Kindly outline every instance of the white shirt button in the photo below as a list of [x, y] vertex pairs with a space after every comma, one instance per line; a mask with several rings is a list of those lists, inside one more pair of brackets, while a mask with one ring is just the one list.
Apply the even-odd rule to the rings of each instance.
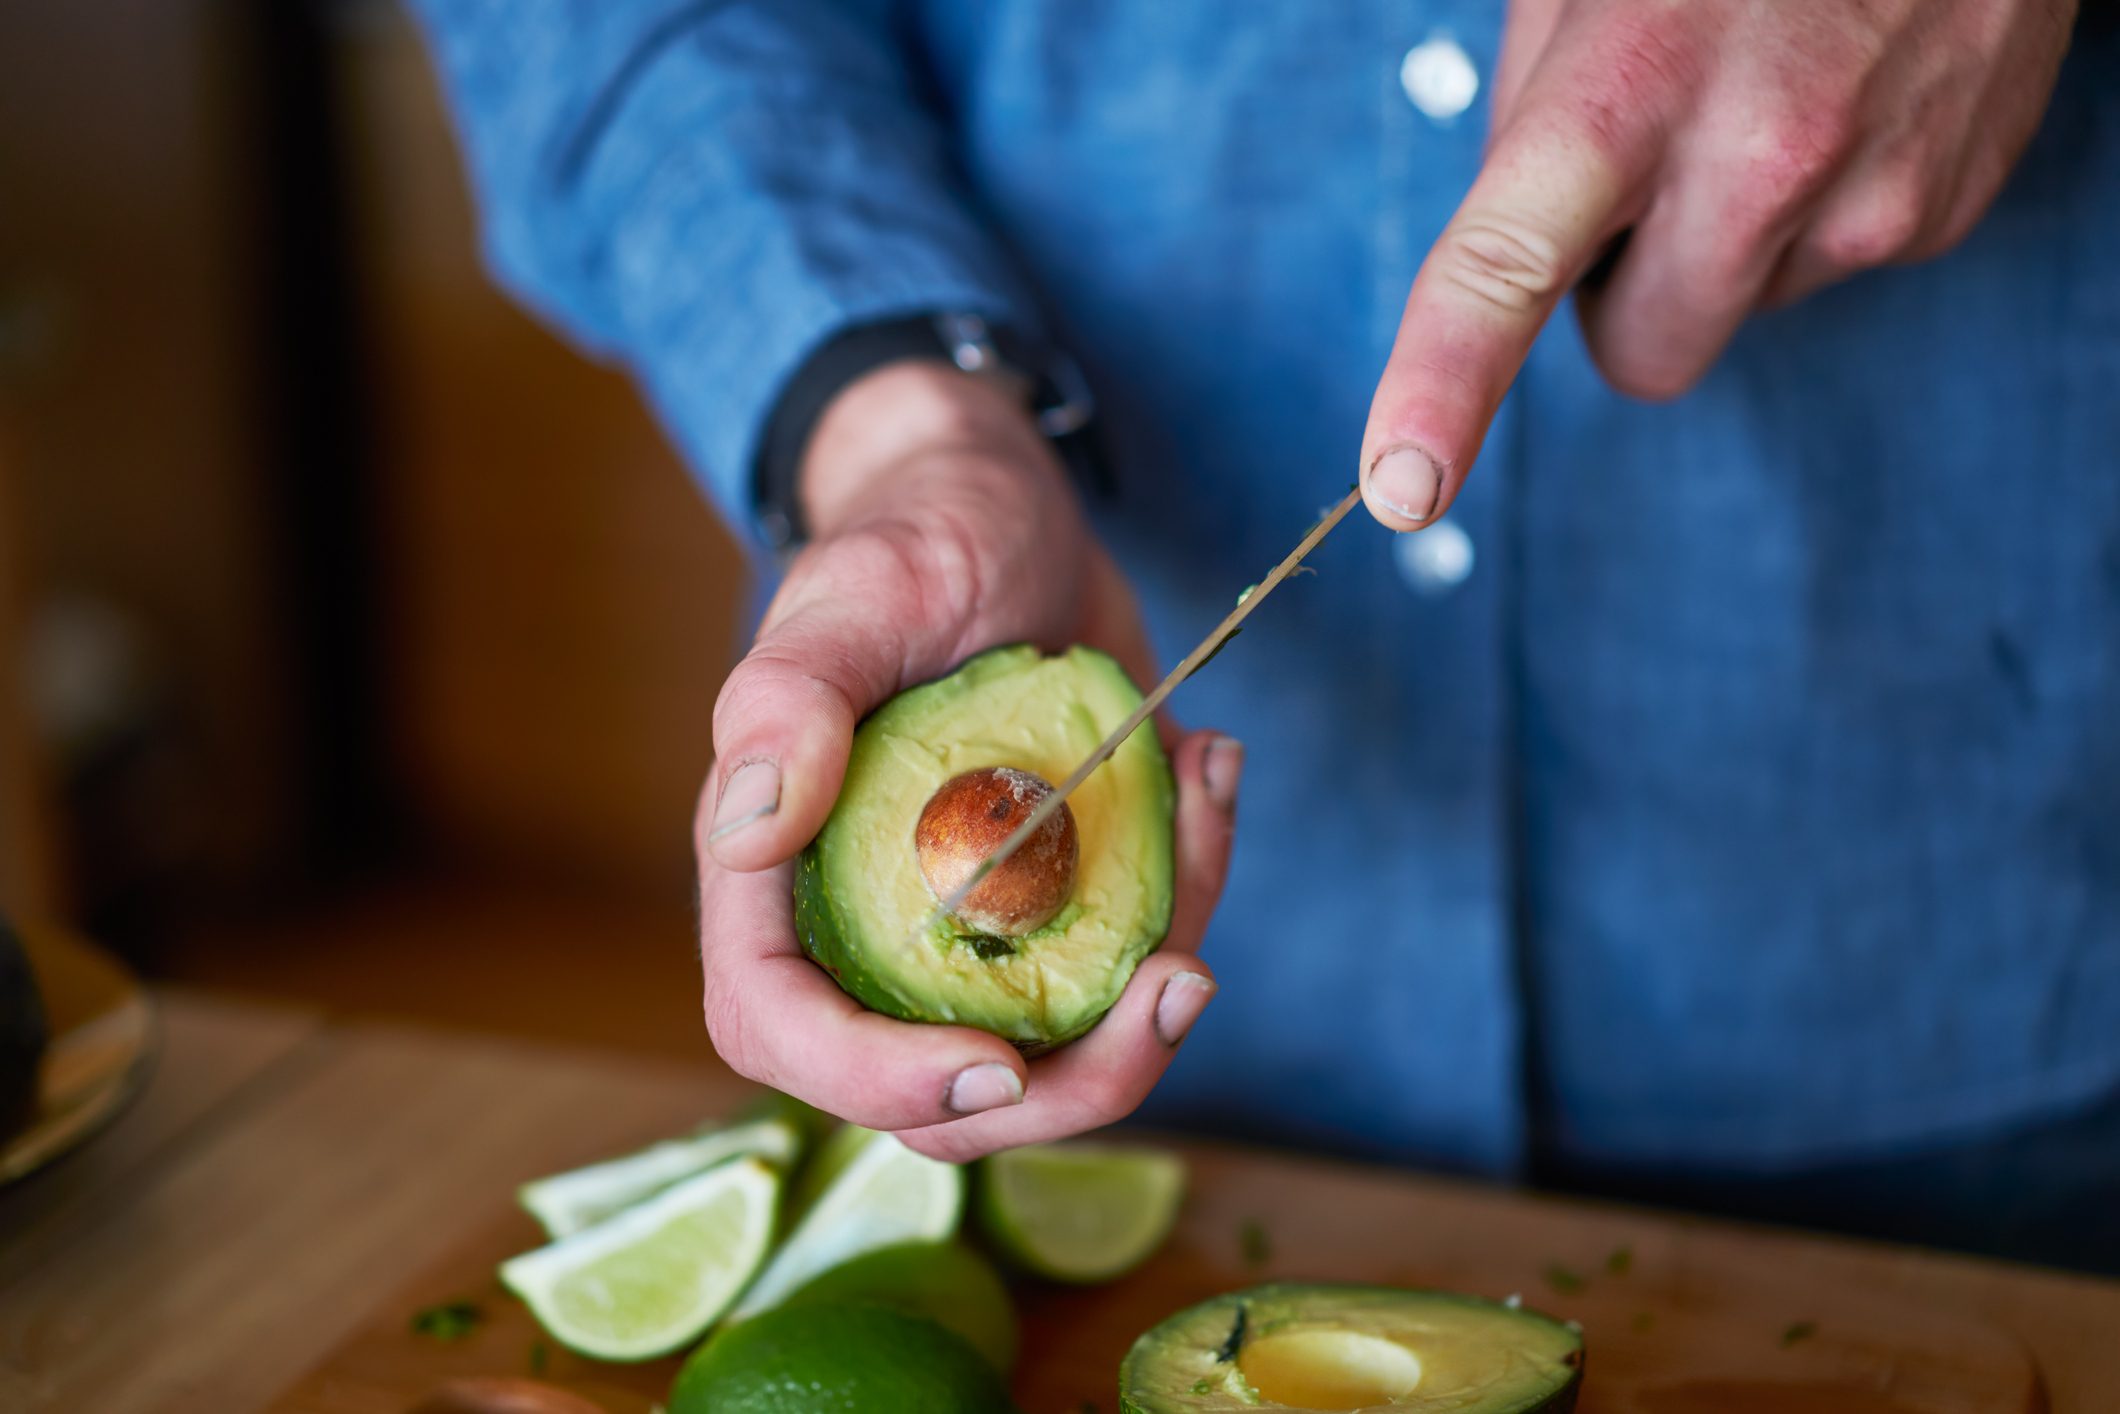
[[1458, 586], [1470, 575], [1475, 563], [1474, 547], [1468, 533], [1447, 518], [1427, 528], [1398, 535], [1393, 542], [1393, 553], [1399, 573], [1410, 588], [1426, 597], [1440, 597]]
[[1470, 106], [1480, 89], [1479, 74], [1464, 49], [1446, 34], [1436, 33], [1406, 53], [1400, 69], [1400, 79], [1403, 90], [1413, 105], [1432, 120], [1445, 121], [1456, 118]]

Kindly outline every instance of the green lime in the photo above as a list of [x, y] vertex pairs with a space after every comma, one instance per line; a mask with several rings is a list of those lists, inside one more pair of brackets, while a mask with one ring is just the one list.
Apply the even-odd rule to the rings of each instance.
[[965, 1182], [961, 1168], [920, 1156], [891, 1135], [846, 1125], [826, 1143], [801, 1178], [794, 1203], [796, 1217], [786, 1239], [732, 1314], [734, 1320], [748, 1319], [774, 1307], [817, 1275], [867, 1252], [911, 1241], [940, 1242], [955, 1233], [962, 1212]]
[[1088, 1283], [1114, 1279], [1148, 1258], [1169, 1234], [1183, 1196], [1186, 1174], [1179, 1158], [1163, 1151], [1082, 1143], [1031, 1146], [997, 1154], [982, 1163], [977, 1211], [983, 1231], [1001, 1254], [1034, 1274], [1065, 1282]]
[[863, 1414], [1014, 1414], [1014, 1407], [1000, 1377], [972, 1347], [934, 1322], [876, 1305], [822, 1303], [777, 1309], [748, 1322], [724, 1328], [685, 1364], [670, 1395], [668, 1414], [822, 1414], [826, 1411], [859, 1411]]
[[713, 1167], [580, 1232], [507, 1261], [498, 1269], [501, 1282], [527, 1303], [546, 1331], [573, 1350], [603, 1360], [640, 1360], [671, 1352], [693, 1339], [718, 1318], [763, 1264], [771, 1243], [781, 1182], [778, 1172], [754, 1156]]
[[871, 1252], [829, 1270], [806, 1284], [783, 1304], [793, 1306], [829, 1302], [878, 1304], [937, 1322], [974, 1346], [1004, 1377], [1012, 1370], [1018, 1342], [1017, 1322], [1008, 1290], [990, 1263], [959, 1243], [907, 1243]]
[[826, 1139], [839, 1123], [833, 1117], [796, 1098], [774, 1090], [767, 1090], [736, 1115], [737, 1122], [775, 1120], [787, 1123], [795, 1130], [804, 1153], [811, 1152]]
[[798, 1221], [867, 1147], [878, 1132], [843, 1123], [822, 1137], [812, 1148], [808, 1158], [797, 1175], [785, 1217], [791, 1223]]
[[531, 1181], [518, 1188], [518, 1201], [555, 1240], [576, 1233], [696, 1173], [736, 1157], [755, 1155], [784, 1170], [793, 1164], [801, 1149], [801, 1136], [795, 1124], [786, 1118], [767, 1118], [725, 1128], [703, 1129], [690, 1136], [663, 1141], [630, 1154]]

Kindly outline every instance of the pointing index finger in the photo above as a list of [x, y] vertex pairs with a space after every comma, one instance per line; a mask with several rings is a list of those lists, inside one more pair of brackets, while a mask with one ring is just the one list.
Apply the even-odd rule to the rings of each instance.
[[1646, 117], [1618, 120], [1571, 97], [1567, 76], [1542, 65], [1516, 118], [1499, 138], [1469, 193], [1426, 257], [1410, 292], [1397, 337], [1372, 405], [1360, 463], [1365, 502], [1381, 522], [1400, 531], [1427, 525], [1447, 510], [1482, 442], [1489, 423], [1540, 330], [1569, 289], [1631, 217], [1653, 163], [1653, 122]]

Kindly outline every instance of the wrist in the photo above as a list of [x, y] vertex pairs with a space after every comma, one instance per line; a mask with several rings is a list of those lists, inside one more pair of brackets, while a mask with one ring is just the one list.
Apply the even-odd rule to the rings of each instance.
[[828, 535], [904, 489], [904, 477], [925, 467], [952, 467], [952, 475], [1004, 476], [1020, 484], [1014, 489], [1037, 500], [1057, 499], [1071, 515], [1074, 501], [1064, 474], [1027, 404], [1026, 391], [1005, 377], [969, 374], [938, 360], [907, 359], [880, 366], [845, 385], [820, 415], [797, 472], [797, 493], [806, 522], [817, 536]]

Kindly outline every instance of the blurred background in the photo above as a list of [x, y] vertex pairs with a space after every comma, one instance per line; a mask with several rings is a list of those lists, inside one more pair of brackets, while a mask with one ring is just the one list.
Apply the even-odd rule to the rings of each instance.
[[484, 280], [463, 175], [433, 77], [411, 20], [385, 0], [14, 0], [0, 9], [0, 913], [69, 923], [99, 938], [150, 976], [494, 1029], [703, 1056], [691, 935], [689, 812], [709, 758], [711, 705], [733, 651], [744, 565], [624, 378], [573, 355]]

